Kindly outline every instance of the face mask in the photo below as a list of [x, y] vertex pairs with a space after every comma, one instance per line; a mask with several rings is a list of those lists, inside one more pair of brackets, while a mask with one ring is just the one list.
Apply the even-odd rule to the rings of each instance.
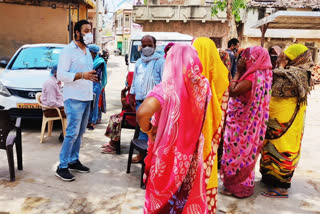
[[277, 61], [278, 57], [277, 55], [272, 55], [270, 56], [271, 60], [272, 61]]
[[87, 45], [93, 43], [93, 34], [92, 33], [88, 33], [83, 36], [80, 37], [82, 37], [81, 40], [85, 45]]
[[154, 52], [154, 48], [150, 47], [144, 47], [146, 48], [142, 48], [142, 54], [147, 57], [152, 55]]

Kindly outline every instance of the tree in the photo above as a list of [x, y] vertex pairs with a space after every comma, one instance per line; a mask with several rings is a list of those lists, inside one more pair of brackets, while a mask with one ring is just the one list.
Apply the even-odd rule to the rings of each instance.
[[234, 38], [238, 37], [237, 33], [236, 22], [238, 22], [241, 20], [240, 13], [241, 9], [245, 9], [247, 4], [247, 0], [216, 0], [213, 2], [214, 4], [211, 9], [212, 15], [215, 16], [220, 12], [218, 11], [225, 11], [226, 9], [227, 15], [227, 20], [228, 24], [227, 35], [228, 39]]

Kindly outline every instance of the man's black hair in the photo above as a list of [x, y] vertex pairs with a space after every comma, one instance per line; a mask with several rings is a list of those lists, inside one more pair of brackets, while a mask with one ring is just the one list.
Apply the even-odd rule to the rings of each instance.
[[232, 38], [232, 39], [228, 41], [228, 48], [229, 48], [233, 45], [237, 45], [239, 42], [239, 40], [235, 38]]
[[91, 24], [86, 20], [81, 20], [77, 22], [76, 23], [74, 27], [74, 39], [76, 39], [77, 35], [76, 36], [76, 31], [78, 31], [81, 35], [81, 29], [82, 25], [89, 24]]
[[141, 42], [144, 38], [148, 37], [152, 38], [155, 46], [157, 41], [156, 38], [154, 36], [148, 35], [146, 35], [142, 37]]

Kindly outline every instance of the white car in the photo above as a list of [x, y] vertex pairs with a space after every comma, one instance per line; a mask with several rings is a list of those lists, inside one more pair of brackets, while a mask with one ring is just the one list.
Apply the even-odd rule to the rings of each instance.
[[7, 65], [4, 71], [0, 75], [0, 109], [10, 109], [12, 116], [17, 116], [25, 118], [32, 118], [41, 116], [42, 112], [34, 97], [37, 92], [41, 92], [43, 83], [49, 78], [52, 66], [58, 63], [59, 56], [61, 51], [66, 45], [60, 44], [33, 44], [31, 45], [23, 45], [14, 55]]

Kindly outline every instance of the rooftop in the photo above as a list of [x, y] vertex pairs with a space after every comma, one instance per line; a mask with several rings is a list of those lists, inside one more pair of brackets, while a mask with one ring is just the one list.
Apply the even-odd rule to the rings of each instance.
[[318, 0], [249, 0], [248, 5], [248, 7], [259, 7], [278, 8], [303, 8], [320, 9], [320, 1]]

